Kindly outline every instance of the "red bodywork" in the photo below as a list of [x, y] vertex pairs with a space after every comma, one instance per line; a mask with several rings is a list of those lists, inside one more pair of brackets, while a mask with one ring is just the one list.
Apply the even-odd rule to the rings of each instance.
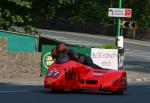
[[72, 89], [89, 90], [106, 91], [110, 91], [114, 92], [119, 91], [123, 91], [127, 89], [127, 82], [126, 71], [124, 70], [111, 70], [95, 69], [73, 61], [70, 61], [63, 64], [59, 64], [53, 63], [48, 70], [45, 79], [44, 84], [45, 88], [54, 89]]

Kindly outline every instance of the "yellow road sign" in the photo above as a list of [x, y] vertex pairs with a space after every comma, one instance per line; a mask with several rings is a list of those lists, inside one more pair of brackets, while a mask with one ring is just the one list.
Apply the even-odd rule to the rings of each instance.
[[137, 21], [126, 21], [122, 20], [121, 23], [121, 28], [128, 29], [136, 29], [137, 27]]

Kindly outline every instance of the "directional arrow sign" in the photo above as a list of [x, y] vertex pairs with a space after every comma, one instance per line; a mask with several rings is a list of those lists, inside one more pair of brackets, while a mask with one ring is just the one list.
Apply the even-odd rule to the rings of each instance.
[[135, 21], [121, 21], [121, 28], [125, 28], [136, 29], [137, 27], [137, 22]]
[[108, 16], [113, 17], [131, 17], [132, 15], [132, 9], [124, 8], [109, 8], [108, 12]]

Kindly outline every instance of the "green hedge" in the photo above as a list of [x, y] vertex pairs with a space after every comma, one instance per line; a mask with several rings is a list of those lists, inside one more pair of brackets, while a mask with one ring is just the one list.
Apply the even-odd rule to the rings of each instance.
[[119, 47], [114, 44], [105, 44], [97, 46], [97, 48], [98, 48], [111, 49], [119, 49]]

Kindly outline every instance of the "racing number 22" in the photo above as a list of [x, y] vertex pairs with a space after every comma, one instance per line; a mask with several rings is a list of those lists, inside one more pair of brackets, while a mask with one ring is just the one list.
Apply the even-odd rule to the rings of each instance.
[[65, 71], [66, 79], [67, 80], [73, 80], [71, 79], [75, 78], [76, 74], [74, 70], [75, 69], [69, 69], [65, 68], [64, 71]]

